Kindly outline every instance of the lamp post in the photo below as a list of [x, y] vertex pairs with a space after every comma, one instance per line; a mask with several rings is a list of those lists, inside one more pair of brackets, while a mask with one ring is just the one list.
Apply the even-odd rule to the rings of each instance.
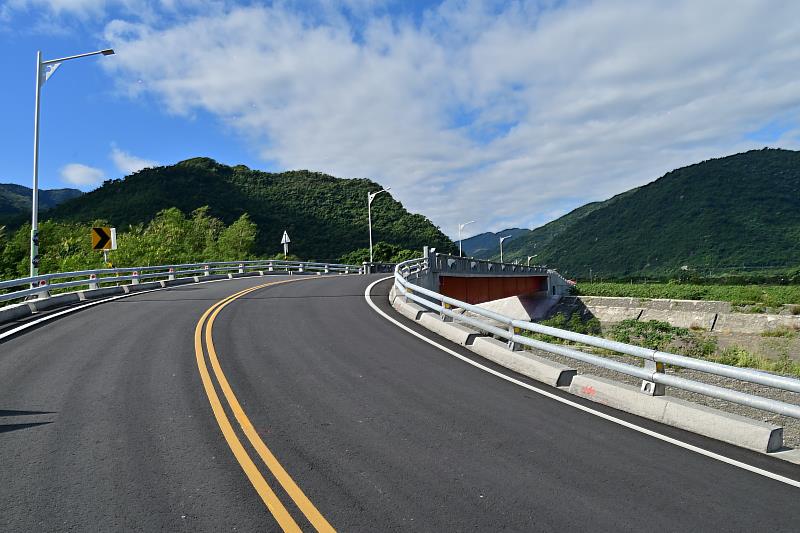
[[462, 254], [462, 231], [466, 226], [475, 222], [475, 219], [464, 223], [460, 223], [458, 226], [459, 232], [459, 255], [461, 258]]
[[527, 256], [527, 266], [530, 266], [530, 260], [538, 256], [538, 254], [535, 254], [531, 256]]
[[39, 140], [40, 106], [41, 89], [44, 84], [54, 73], [63, 62], [75, 59], [96, 55], [114, 55], [113, 48], [49, 60], [42, 60], [42, 52], [37, 50], [37, 55], [35, 103], [34, 132], [33, 175], [32, 198], [32, 211], [30, 265], [30, 277], [38, 276], [39, 264], [38, 208], [38, 162]]
[[500, 248], [500, 262], [503, 263], [503, 241], [511, 237], [511, 235], [507, 235], [509, 236], [504, 236], [499, 238]]
[[373, 261], [373, 241], [372, 237], [371, 214], [371, 204], [375, 197], [384, 192], [388, 192], [392, 187], [388, 187], [386, 188], [374, 193], [368, 192], [368, 212], [369, 234], [369, 241], [370, 259], [370, 263], [374, 262]]

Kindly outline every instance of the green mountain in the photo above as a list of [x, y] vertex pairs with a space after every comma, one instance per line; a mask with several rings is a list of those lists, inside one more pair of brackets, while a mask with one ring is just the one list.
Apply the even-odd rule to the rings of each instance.
[[591, 269], [595, 276], [611, 278], [638, 277], [670, 277], [682, 271], [706, 273], [735, 272], [800, 266], [800, 152], [778, 149], [763, 149], [706, 161], [672, 171], [647, 185], [630, 190], [605, 201], [587, 204], [558, 219], [513, 240], [504, 250], [506, 259], [524, 259], [537, 253], [535, 263], [546, 264], [569, 276], [586, 277]]
[[[31, 196], [32, 192], [30, 188], [21, 185], [13, 184], [0, 184], [0, 224], [6, 223], [22, 216], [30, 216], [31, 203], [32, 201]], [[39, 205], [42, 210], [51, 208], [70, 199], [77, 197], [83, 194], [80, 190], [67, 188], [63, 189], [39, 190]]]
[[496, 233], [490, 232], [485, 232], [463, 240], [462, 245], [463, 254], [467, 256], [485, 259], [499, 254], [499, 238], [502, 236], [511, 236], [504, 243], [504, 252], [511, 242], [518, 237], [530, 233], [530, 230], [519, 228], [509, 228]]
[[[246, 212], [258, 226], [258, 235], [255, 247], [256, 254], [274, 254], [282, 251], [281, 238], [285, 229], [291, 238], [290, 252], [300, 257], [321, 260], [334, 260], [355, 249], [368, 246], [367, 213], [367, 192], [382, 189], [381, 185], [366, 179], [343, 179], [305, 170], [276, 173], [261, 172], [242, 165], [232, 167], [201, 157], [183, 161], [174, 165], [145, 169], [123, 179], [106, 181], [100, 188], [58, 206], [47, 214], [50, 219], [86, 222], [102, 219], [119, 228], [150, 221], [162, 209], [176, 207], [187, 214], [202, 206], [209, 206], [209, 215], [230, 224]], [[424, 245], [435, 246], [441, 250], [454, 250], [454, 244], [424, 216], [407, 212], [400, 203], [386, 193], [377, 197], [372, 204], [373, 239], [420, 251]]]

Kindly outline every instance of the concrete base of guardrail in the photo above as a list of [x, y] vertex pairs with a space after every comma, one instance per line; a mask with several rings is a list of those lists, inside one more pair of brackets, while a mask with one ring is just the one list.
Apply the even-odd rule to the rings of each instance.
[[33, 313], [33, 310], [29, 304], [25, 303], [18, 304], [10, 305], [0, 308], [0, 324], [3, 324], [28, 317]]
[[396, 306], [397, 310], [402, 314], [408, 318], [417, 321], [425, 313], [432, 313], [432, 311], [412, 302], [408, 302], [401, 306]]
[[34, 308], [35, 312], [39, 312], [62, 306], [68, 305], [80, 301], [79, 293], [68, 293], [41, 299], [34, 300], [28, 303]]
[[80, 300], [90, 300], [124, 294], [125, 292], [122, 286], [116, 286], [112, 287], [106, 287], [94, 289], [78, 291], [78, 293]]
[[451, 341], [464, 346], [470, 346], [475, 342], [477, 338], [486, 336], [485, 334], [458, 323], [448, 322], [443, 321], [439, 315], [432, 313], [423, 313], [417, 320], [422, 326], [434, 332]]
[[226, 276], [230, 279], [259, 276], [259, 272], [245, 272], [243, 273], [231, 273]]
[[565, 387], [569, 385], [577, 373], [576, 369], [549, 360], [524, 351], [515, 351], [509, 350], [505, 342], [494, 338], [477, 338], [470, 349], [481, 356], [515, 372], [555, 387]]
[[166, 280], [161, 283], [166, 287], [178, 286], [188, 284], [195, 283], [194, 277], [189, 277], [185, 278], [179, 278], [172, 280]]
[[143, 291], [158, 288], [164, 287], [160, 281], [155, 281], [153, 282], [149, 282], [136, 284], [124, 285], [122, 287], [126, 294], [129, 293]]
[[407, 302], [401, 297], [395, 297], [393, 301], [393, 307], [406, 317], [416, 321], [427, 329], [469, 349], [484, 358], [520, 374], [555, 387], [569, 386], [572, 379], [576, 374], [576, 370], [566, 366], [534, 355], [527, 352], [509, 350], [505, 343], [462, 324], [442, 321], [439, 315], [415, 303]]
[[574, 377], [570, 386], [571, 393], [611, 407], [732, 444], [760, 452], [774, 452], [780, 450], [783, 444], [783, 428], [759, 421], [728, 413], [669, 396], [649, 396], [640, 392], [639, 388], [592, 375], [580, 375]]

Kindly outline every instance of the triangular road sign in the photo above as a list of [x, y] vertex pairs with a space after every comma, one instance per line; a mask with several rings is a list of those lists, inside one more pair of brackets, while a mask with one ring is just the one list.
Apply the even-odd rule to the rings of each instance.
[[287, 231], [285, 230], [282, 237], [281, 244], [286, 244], [291, 242], [289, 237]]

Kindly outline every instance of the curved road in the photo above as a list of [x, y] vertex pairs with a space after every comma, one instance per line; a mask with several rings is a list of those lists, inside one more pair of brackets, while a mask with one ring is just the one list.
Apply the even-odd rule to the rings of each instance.
[[[374, 275], [296, 278], [248, 278], [140, 294], [75, 312], [0, 342], [0, 531], [130, 530], [143, 531], [273, 531], [283, 529], [359, 531], [545, 530], [796, 531], [800, 520], [800, 489], [692, 452], [575, 409], [486, 373], [407, 333], [375, 312], [365, 301], [364, 291]], [[800, 479], [800, 467], [615, 412], [616, 416], [793, 479]], [[408, 324], [387, 306], [388, 281], [377, 285], [371, 297], [386, 312]], [[471, 359], [472, 353], [440, 341]]]

